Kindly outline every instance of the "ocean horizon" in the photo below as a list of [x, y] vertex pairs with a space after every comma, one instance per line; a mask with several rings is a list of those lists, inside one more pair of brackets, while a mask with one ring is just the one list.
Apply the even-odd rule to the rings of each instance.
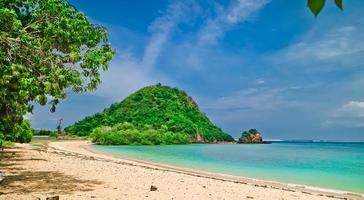
[[102, 153], [110, 155], [142, 160], [174, 166], [244, 177], [269, 181], [276, 181], [284, 183], [302, 185], [327, 189], [360, 193], [364, 194], [364, 143], [362, 142], [309, 140], [290, 140], [272, 141], [271, 139], [272, 144], [217, 144], [164, 145], [160, 146], [114, 146], [92, 145], [92, 148]]

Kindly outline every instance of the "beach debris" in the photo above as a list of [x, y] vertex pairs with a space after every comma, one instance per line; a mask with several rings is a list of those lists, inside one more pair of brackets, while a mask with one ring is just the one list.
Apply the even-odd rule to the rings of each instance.
[[156, 186], [152, 185], [151, 184], [150, 191], [157, 191], [158, 189]]
[[60, 199], [59, 196], [55, 196], [51, 197], [47, 197], [46, 200], [59, 200]]
[[312, 195], [312, 193], [304, 191], [302, 191], [303, 194], [307, 194]]
[[4, 176], [1, 172], [0, 174], [0, 184], [5, 178], [5, 174]]
[[250, 196], [246, 196], [247, 199], [254, 199], [254, 197]]

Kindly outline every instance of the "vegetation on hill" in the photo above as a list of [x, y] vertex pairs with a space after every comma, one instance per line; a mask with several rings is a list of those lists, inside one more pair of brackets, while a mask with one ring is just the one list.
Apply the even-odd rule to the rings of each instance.
[[191, 143], [192, 139], [190, 135], [183, 133], [174, 133], [168, 130], [166, 126], [156, 129], [150, 126], [146, 126], [142, 128], [136, 128], [132, 123], [127, 122], [117, 124], [112, 127], [105, 126], [99, 127], [93, 130], [90, 137], [94, 143], [98, 144], [102, 144], [127, 145], [150, 145], [173, 144], [186, 144]]
[[[229, 141], [233, 141], [233, 138], [214, 125], [199, 109], [197, 105], [192, 98], [187, 95], [184, 91], [158, 84], [159, 85], [150, 86], [143, 88], [132, 94], [121, 102], [113, 104], [108, 108], [101, 112], [86, 118], [65, 129], [66, 132], [80, 136], [87, 136], [96, 128], [104, 126], [113, 126], [120, 123], [128, 122], [133, 125], [135, 129], [139, 131], [142, 136], [146, 126], [149, 134], [151, 129], [154, 131], [165, 134], [185, 134], [191, 137], [193, 142], [206, 142]], [[98, 129], [93, 135], [93, 139], [99, 134], [105, 129]], [[109, 131], [103, 131], [111, 133], [116, 128], [114, 127]]]

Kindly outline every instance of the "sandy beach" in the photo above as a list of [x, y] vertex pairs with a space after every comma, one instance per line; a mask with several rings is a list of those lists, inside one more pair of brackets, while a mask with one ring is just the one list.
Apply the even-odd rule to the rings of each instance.
[[[58, 196], [62, 199], [256, 199], [260, 200], [267, 199], [299, 199], [304, 200], [327, 199], [364, 199], [361, 195], [350, 193], [339, 193], [279, 183], [263, 181], [186, 169], [161, 165], [105, 155], [90, 150], [88, 141], [63, 141], [61, 142], [52, 142], [46, 145], [17, 144], [15, 148], [7, 149], [0, 154], [0, 170], [6, 177], [0, 184], [0, 200], [37, 199], [45, 199], [49, 197]], [[155, 186], [157, 191], [151, 191], [151, 186]]]

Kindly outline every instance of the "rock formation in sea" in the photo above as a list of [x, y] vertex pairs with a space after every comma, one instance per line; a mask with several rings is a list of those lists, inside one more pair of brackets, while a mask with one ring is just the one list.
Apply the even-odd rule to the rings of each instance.
[[255, 129], [251, 129], [248, 131], [244, 131], [239, 139], [237, 143], [245, 144], [254, 143], [264, 143], [263, 141], [262, 134]]

